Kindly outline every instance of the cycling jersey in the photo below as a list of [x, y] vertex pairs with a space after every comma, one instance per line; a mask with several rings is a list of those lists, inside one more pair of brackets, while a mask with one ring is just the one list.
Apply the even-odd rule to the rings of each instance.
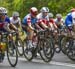
[[25, 25], [29, 25], [31, 22], [32, 25], [36, 23], [37, 23], [37, 18], [34, 18], [30, 15], [32, 14], [29, 14], [25, 16], [23, 20], [23, 24]]
[[6, 16], [5, 20], [3, 21], [0, 20], [0, 31], [6, 32], [6, 30], [4, 28], [5, 25], [9, 23], [10, 23], [10, 21], [9, 17]]
[[18, 17], [15, 21], [13, 17], [10, 17], [10, 22], [14, 24], [21, 23], [21, 19]]
[[57, 29], [57, 26], [53, 18], [50, 18], [49, 21], [49, 23], [51, 30], [55, 30], [56, 27]]
[[54, 23], [55, 23], [54, 19], [49, 19], [49, 22], [53, 24]]
[[66, 26], [72, 26], [70, 25], [75, 24], [75, 12], [71, 12], [73, 13], [69, 13], [66, 18], [65, 21]]
[[39, 13], [37, 16], [38, 22], [39, 24], [43, 22], [44, 24], [48, 25], [49, 18], [47, 17], [49, 16], [43, 16], [42, 13]]
[[54, 20], [56, 24], [60, 23], [64, 23], [64, 20], [62, 18], [59, 22], [57, 18], [55, 19]]
[[64, 20], [62, 19], [59, 21], [57, 18], [55, 19], [54, 20], [56, 24], [59, 29], [62, 29], [64, 24]]

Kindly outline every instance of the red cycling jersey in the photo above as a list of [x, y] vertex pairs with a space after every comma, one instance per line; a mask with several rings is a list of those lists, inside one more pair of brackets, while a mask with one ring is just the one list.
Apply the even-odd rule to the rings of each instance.
[[38, 22], [39, 24], [43, 22], [45, 24], [48, 26], [48, 20], [44, 19], [39, 19]]

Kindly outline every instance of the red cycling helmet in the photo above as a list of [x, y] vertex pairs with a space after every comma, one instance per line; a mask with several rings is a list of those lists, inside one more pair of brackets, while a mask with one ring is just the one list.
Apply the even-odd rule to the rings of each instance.
[[32, 7], [31, 9], [30, 7], [30, 13], [35, 16], [37, 15], [38, 11], [36, 7]]
[[75, 8], [73, 8], [72, 7], [71, 12], [75, 12]]

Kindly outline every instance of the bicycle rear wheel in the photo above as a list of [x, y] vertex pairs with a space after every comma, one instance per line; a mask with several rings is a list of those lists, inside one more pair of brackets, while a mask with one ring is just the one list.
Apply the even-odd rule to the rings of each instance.
[[[40, 50], [39, 52], [40, 53], [41, 58], [43, 59], [43, 61], [45, 61], [45, 62], [50, 62], [51, 61], [51, 58], [49, 58], [51, 55], [49, 54], [49, 55], [46, 55], [45, 50], [44, 50], [45, 43], [44, 42], [46, 42], [46, 40], [44, 39], [40, 41], [40, 40], [38, 44], [40, 46], [41, 49]], [[52, 53], [52, 51], [50, 51]], [[48, 57], [47, 57], [48, 56]]]
[[54, 50], [53, 38], [49, 37], [51, 38], [47, 38], [44, 43], [45, 43], [43, 47], [44, 52], [45, 56], [49, 59], [52, 59], [53, 55], [54, 57], [55, 48]]
[[19, 55], [22, 56], [23, 56], [23, 41], [19, 39], [19, 40], [16, 41], [17, 49]]
[[73, 61], [75, 61], [75, 39], [70, 38], [69, 41], [69, 48], [67, 54], [67, 55], [69, 58], [70, 59]]

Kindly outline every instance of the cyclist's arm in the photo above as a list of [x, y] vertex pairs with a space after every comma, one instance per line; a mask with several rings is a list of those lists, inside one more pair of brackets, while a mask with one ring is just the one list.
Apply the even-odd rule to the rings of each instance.
[[13, 30], [17, 31], [15, 30], [18, 30], [16, 26], [14, 25], [12, 24], [14, 23], [10, 23], [9, 28], [10, 26]]
[[8, 31], [8, 32], [12, 31], [9, 29], [9, 23], [8, 23], [4, 25], [4, 29]]
[[43, 30], [42, 29], [37, 22], [35, 25], [39, 30]]
[[55, 21], [53, 24], [56, 29], [57, 29], [57, 24], [56, 26]]
[[34, 30], [34, 29], [31, 24], [33, 24], [31, 22], [31, 18], [28, 17], [27, 20], [27, 24], [30, 29], [30, 30]]
[[6, 17], [4, 27], [2, 27], [8, 31], [11, 31], [9, 27], [11, 22], [9, 18], [10, 17]]
[[19, 17], [19, 23], [18, 23], [20, 28], [22, 29], [21, 19]]
[[35, 30], [34, 29], [31, 25], [31, 23], [29, 23], [28, 26], [31, 30]]
[[48, 28], [48, 26], [42, 22], [39, 24], [44, 28]]
[[62, 18], [61, 22], [61, 26], [65, 25], [64, 24], [64, 20]]

